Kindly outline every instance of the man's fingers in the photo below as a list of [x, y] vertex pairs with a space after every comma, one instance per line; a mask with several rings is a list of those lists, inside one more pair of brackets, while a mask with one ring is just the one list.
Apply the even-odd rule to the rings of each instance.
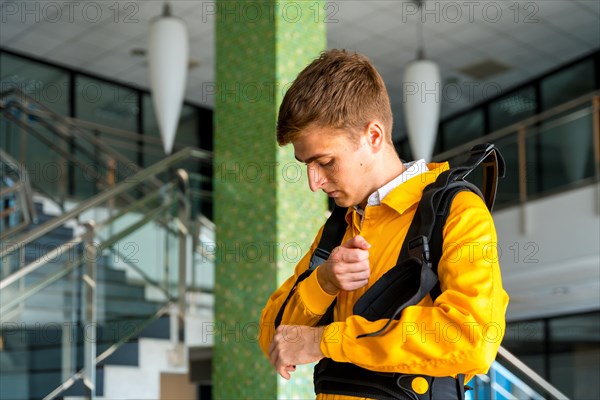
[[330, 257], [330, 261], [349, 263], [357, 263], [363, 261], [368, 260], [369, 256], [369, 252], [366, 250], [355, 248], [344, 248], [339, 245], [332, 253]]
[[368, 280], [370, 276], [370, 272], [369, 270], [365, 270], [359, 272], [348, 274], [344, 277], [345, 279], [344, 280], [348, 282], [357, 282], [368, 281]]
[[277, 367], [278, 355], [278, 350], [277, 352], [273, 345], [273, 342], [271, 342], [271, 346], [269, 350], [269, 360], [271, 364], [272, 365], [276, 368]]
[[296, 371], [296, 367], [292, 365], [286, 365], [278, 368], [277, 370], [280, 375], [281, 376], [285, 379], [287, 380], [291, 379], [291, 375], [290, 372], [294, 372]]
[[368, 250], [371, 246], [361, 235], [357, 235], [343, 243], [340, 247], [343, 247], [351, 249], [356, 248], [366, 250]]
[[281, 366], [277, 368], [277, 372], [278, 372], [280, 376], [287, 380], [290, 380], [291, 376], [289, 372], [288, 371], [288, 367], [290, 366]]

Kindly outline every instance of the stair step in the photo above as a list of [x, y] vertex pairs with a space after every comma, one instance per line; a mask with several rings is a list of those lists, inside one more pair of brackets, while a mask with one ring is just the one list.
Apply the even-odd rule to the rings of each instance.
[[30, 376], [26, 373], [16, 373], [12, 374], [4, 370], [0, 375], [0, 398], [8, 400], [28, 400], [31, 398], [29, 384]]
[[[0, 397], [4, 400], [28, 400], [34, 398], [42, 399], [62, 383], [62, 373], [59, 371], [49, 372], [27, 373], [21, 372], [11, 373], [9, 372], [0, 374]], [[65, 391], [65, 395], [77, 395], [81, 396], [85, 395], [85, 388], [82, 381], [78, 380], [72, 387]], [[99, 396], [103, 396], [104, 378], [104, 373], [103, 368], [97, 368], [96, 373], [96, 392]]]
[[[96, 279], [101, 282], [109, 282], [124, 285], [128, 285], [126, 278], [126, 272], [122, 270], [113, 268], [102, 264], [97, 264], [96, 271]], [[26, 285], [33, 284], [63, 268], [66, 262], [49, 262], [24, 277]], [[62, 261], [68, 261], [73, 259], [68, 255], [66, 254], [61, 257], [66, 259]], [[65, 280], [66, 278], [61, 279]]]
[[[41, 330], [17, 330], [13, 332], [2, 332], [6, 339], [4, 352], [0, 352], [0, 364], [3, 368], [0, 377], [0, 398], [17, 400], [33, 398], [41, 398], [45, 396], [62, 382], [61, 364], [62, 352], [62, 329], [51, 327], [49, 331]], [[140, 354], [138, 339], [134, 339], [119, 348], [110, 356], [97, 366], [96, 373], [96, 395], [103, 396], [104, 392], [104, 365], [137, 366]], [[128, 323], [131, 330], [131, 324], [140, 324], [142, 320], [119, 320], [100, 326], [97, 344], [98, 355], [115, 342], [113, 341], [106, 342], [102, 339], [109, 337], [109, 330], [122, 330], [126, 328]], [[143, 330], [139, 337], [157, 337], [168, 339], [170, 321], [168, 317], [162, 317]], [[78, 381], [64, 393], [60, 397], [84, 396], [86, 392], [82, 382]], [[78, 339], [73, 349], [77, 355], [77, 369], [81, 368], [83, 360], [83, 344]], [[80, 333], [77, 338], [83, 338]]]
[[[74, 237], [74, 229], [70, 227], [66, 226], [61, 226], [56, 228], [49, 233], [51, 236], [59, 238], [70, 239]], [[36, 229], [45, 222], [46, 222], [50, 219], [44, 219], [44, 217], [38, 214], [38, 223], [30, 225], [25, 231], [32, 231]]]
[[[78, 380], [68, 389], [62, 394], [63, 397], [80, 396], [85, 396], [87, 392], [82, 380]], [[99, 366], [96, 370], [96, 396], [104, 396], [104, 368]]]

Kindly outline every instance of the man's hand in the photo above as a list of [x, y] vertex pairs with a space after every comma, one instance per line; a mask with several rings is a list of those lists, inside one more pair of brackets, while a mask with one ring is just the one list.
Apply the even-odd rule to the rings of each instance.
[[324, 356], [320, 349], [320, 344], [324, 329], [324, 327], [313, 327], [297, 325], [280, 325], [277, 329], [271, 342], [268, 350], [271, 363], [279, 374], [284, 378], [290, 380], [290, 372], [295, 372], [295, 366], [309, 363], [317, 361], [323, 358]]
[[357, 235], [334, 249], [327, 261], [317, 268], [317, 278], [322, 288], [328, 293], [332, 295], [336, 294], [341, 290], [350, 291], [358, 289], [366, 285], [370, 276], [369, 254], [368, 250], [371, 246], [362, 236]]

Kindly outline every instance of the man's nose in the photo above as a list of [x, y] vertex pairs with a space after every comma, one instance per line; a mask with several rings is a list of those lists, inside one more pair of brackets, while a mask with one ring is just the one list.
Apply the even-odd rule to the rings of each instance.
[[320, 189], [324, 182], [323, 176], [318, 168], [314, 167], [307, 167], [308, 180], [309, 186], [311, 191], [315, 192]]

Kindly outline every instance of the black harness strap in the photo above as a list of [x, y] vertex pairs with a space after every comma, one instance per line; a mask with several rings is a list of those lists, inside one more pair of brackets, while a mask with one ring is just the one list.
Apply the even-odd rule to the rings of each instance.
[[[317, 247], [313, 253], [309, 264], [309, 268], [300, 275], [280, 308], [275, 320], [275, 329], [281, 324], [281, 322], [285, 308], [291, 297], [295, 292], [298, 284], [308, 277], [316, 268], [328, 259], [332, 250], [342, 241], [346, 228], [345, 216], [348, 209], [336, 206], [329, 217], [325, 224], [321, 238]], [[336, 300], [335, 299], [317, 325], [322, 325], [332, 318]]]
[[313, 270], [327, 260], [334, 248], [340, 244], [345, 233], [347, 225], [345, 218], [348, 209], [336, 206], [329, 217], [325, 224], [323, 232], [317, 248], [315, 250], [309, 264], [309, 270]]

